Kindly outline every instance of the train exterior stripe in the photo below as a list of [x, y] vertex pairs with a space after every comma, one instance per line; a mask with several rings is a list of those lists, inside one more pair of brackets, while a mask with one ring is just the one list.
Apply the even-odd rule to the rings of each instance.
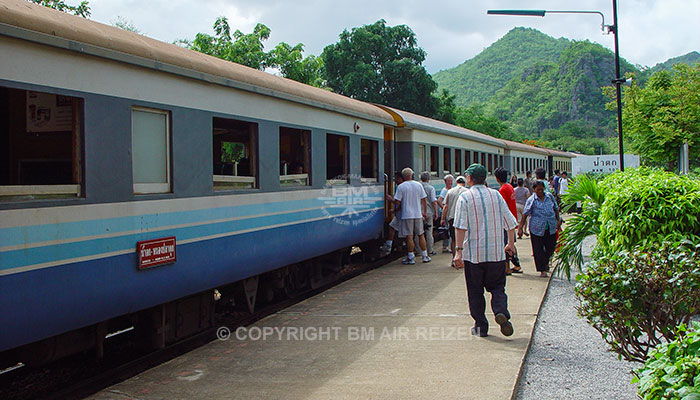
[[139, 271], [136, 252], [68, 264], [53, 268], [47, 268], [3, 276], [3, 289], [0, 293], [0, 306], [3, 310], [0, 333], [0, 351], [12, 348], [79, 327], [90, 325], [118, 315], [123, 315], [222, 285], [264, 273], [282, 266], [298, 262], [377, 237], [382, 232], [383, 212], [367, 211], [360, 216], [363, 220], [361, 230], [352, 221], [358, 221], [358, 216], [342, 216], [254, 231], [241, 234], [177, 245], [177, 263]]
[[[179, 243], [184, 244], [278, 227], [335, 218], [354, 213], [356, 218], [361, 218], [361, 214], [377, 212], [383, 209], [383, 204], [380, 186], [357, 188], [350, 202], [356, 203], [347, 205], [346, 189], [335, 195], [326, 190], [314, 191], [320, 197], [303, 200], [274, 202], [157, 214], [129, 215], [115, 218], [76, 221], [59, 225], [47, 224], [0, 229], [0, 236], [4, 244], [16, 244], [0, 248], [0, 276], [35, 269], [64, 264], [72, 260], [87, 260], [125, 253], [134, 253], [136, 241], [168, 236], [176, 236]], [[60, 216], [62, 211], [69, 215], [81, 207], [66, 207], [67, 210], [53, 210]], [[110, 204], [92, 206], [106, 211], [115, 206]], [[146, 208], [159, 207], [159, 201], [153, 201]], [[182, 199], [195, 204], [201, 199]], [[16, 245], [25, 242], [26, 246]]]

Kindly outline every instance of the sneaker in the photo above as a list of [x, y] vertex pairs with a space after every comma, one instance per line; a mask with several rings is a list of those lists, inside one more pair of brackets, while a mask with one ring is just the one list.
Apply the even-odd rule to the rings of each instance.
[[386, 256], [390, 254], [392, 249], [388, 246], [385, 244], [386, 245], [382, 245], [379, 250], [380, 257], [382, 257]]
[[432, 251], [428, 254], [431, 255], [435, 255], [438, 253], [434, 251]]
[[442, 251], [442, 253], [450, 253], [452, 252], [451, 249], [447, 248], [443, 248]]
[[402, 264], [407, 265], [411, 265], [415, 264], [415, 259], [413, 258], [409, 258], [407, 257], [402, 260]]
[[422, 261], [423, 263], [427, 263], [431, 261], [432, 261], [431, 257], [429, 256], [424, 256], [422, 257]]
[[471, 328], [471, 334], [475, 336], [482, 337], [487, 337], [488, 335], [486, 331], [481, 329], [481, 328], [475, 326]]
[[495, 319], [498, 324], [500, 325], [500, 329], [501, 333], [505, 336], [509, 336], [513, 335], [514, 331], [512, 323], [509, 321], [505, 314], [500, 313], [495, 315]]

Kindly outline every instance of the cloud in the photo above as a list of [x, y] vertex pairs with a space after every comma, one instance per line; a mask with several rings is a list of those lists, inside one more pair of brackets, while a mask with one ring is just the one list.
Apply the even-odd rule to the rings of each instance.
[[[336, 42], [340, 33], [344, 30], [385, 19], [389, 25], [405, 24], [411, 27], [417, 35], [419, 45], [428, 53], [425, 65], [430, 72], [453, 67], [474, 56], [516, 26], [532, 27], [556, 38], [561, 37], [577, 40], [590, 40], [612, 49], [614, 36], [601, 34], [600, 19], [597, 15], [548, 15], [544, 17], [487, 16], [486, 9], [516, 9], [525, 7], [520, 0], [401, 0], [358, 0], [352, 1], [298, 0], [293, 2], [273, 0], [214, 0], [198, 3], [182, 0], [90, 0], [94, 19], [106, 23], [113, 21], [119, 16], [124, 17], [149, 36], [168, 42], [181, 38], [192, 38], [199, 32], [211, 33], [214, 20], [221, 15], [225, 15], [233, 28], [250, 33], [257, 22], [262, 22], [271, 28], [272, 34], [265, 47], [269, 50], [281, 41], [292, 44], [303, 43], [307, 54], [319, 55], [325, 46]], [[667, 59], [700, 49], [700, 36], [693, 34], [700, 11], [700, 1], [663, 0], [619, 0], [620, 54], [631, 63], [652, 66]], [[527, 8], [555, 10], [565, 8], [602, 11], [605, 15], [605, 24], [612, 24], [612, 4], [610, 0], [593, 0], [578, 2], [563, 2], [559, 0], [532, 0], [527, 2]]]

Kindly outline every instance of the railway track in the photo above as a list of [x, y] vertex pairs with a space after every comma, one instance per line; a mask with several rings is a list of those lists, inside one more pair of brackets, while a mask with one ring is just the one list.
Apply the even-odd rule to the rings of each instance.
[[247, 326], [267, 316], [271, 315], [361, 274], [380, 267], [398, 258], [397, 252], [386, 257], [370, 262], [361, 262], [361, 254], [352, 255], [350, 264], [341, 269], [336, 280], [322, 285], [316, 288], [303, 291], [291, 298], [283, 299], [256, 309], [254, 313], [236, 312], [216, 316], [216, 323], [212, 327], [159, 350], [147, 352], [139, 350], [136, 344], [135, 331], [128, 330], [108, 338], [105, 342], [103, 358], [97, 359], [92, 352], [73, 356], [39, 367], [20, 367], [0, 374], [0, 398], [7, 400], [42, 399], [78, 399], [83, 398], [211, 342], [217, 338], [217, 329], [224, 327], [234, 331], [239, 327]]

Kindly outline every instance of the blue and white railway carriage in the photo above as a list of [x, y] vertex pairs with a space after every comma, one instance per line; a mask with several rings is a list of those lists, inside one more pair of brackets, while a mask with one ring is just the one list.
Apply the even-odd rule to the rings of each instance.
[[410, 167], [415, 171], [417, 180], [421, 171], [430, 171], [432, 177], [431, 182], [438, 192], [445, 186], [443, 178], [446, 174], [461, 175], [468, 166], [476, 162], [483, 164], [489, 173], [488, 181], [497, 188], [495, 179], [491, 175], [495, 169], [504, 165], [504, 145], [502, 140], [447, 123], [392, 108], [381, 106], [393, 116], [397, 126], [394, 130], [395, 150], [395, 169], [399, 171], [406, 167]]
[[527, 171], [531, 171], [534, 178], [534, 170], [537, 168], [547, 168], [547, 163], [549, 150], [521, 143], [504, 140], [506, 147], [505, 168], [518, 177], [525, 177]]
[[572, 159], [576, 157], [576, 154], [564, 151], [551, 149], [553, 150], [549, 150], [550, 154], [550, 164], [548, 167], [550, 175], [551, 173], [552, 175], [554, 170], [558, 170], [561, 172], [566, 171], [571, 177], [572, 165]]
[[[0, 14], [0, 182], [0, 352], [80, 328], [88, 330], [81, 335], [100, 341], [106, 328], [95, 324], [235, 282], [375, 238], [383, 231], [383, 152], [379, 151], [386, 130], [395, 125], [392, 117], [379, 108], [305, 85], [20, 0], [2, 0]], [[164, 247], [147, 241], [164, 238]], [[137, 250], [137, 243], [146, 241], [143, 253]], [[158, 261], [167, 265], [140, 269]]]

